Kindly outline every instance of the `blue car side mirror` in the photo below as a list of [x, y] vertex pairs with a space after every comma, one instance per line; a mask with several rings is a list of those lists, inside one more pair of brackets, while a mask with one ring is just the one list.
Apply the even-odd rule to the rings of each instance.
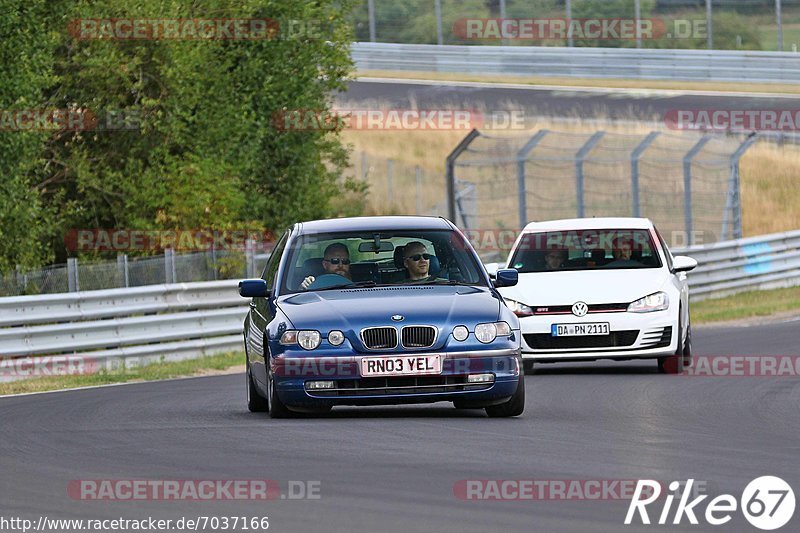
[[518, 281], [518, 271], [514, 269], [501, 269], [496, 272], [496, 276], [493, 282], [494, 286], [498, 288], [501, 287], [509, 287], [517, 285]]
[[262, 279], [249, 279], [240, 281], [238, 286], [240, 296], [245, 297], [269, 297], [269, 292], [266, 281]]

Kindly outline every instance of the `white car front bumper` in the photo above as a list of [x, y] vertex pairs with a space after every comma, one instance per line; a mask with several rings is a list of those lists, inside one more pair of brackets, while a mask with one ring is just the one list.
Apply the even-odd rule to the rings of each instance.
[[[570, 314], [539, 315], [520, 318], [523, 360], [576, 360], [650, 358], [675, 354], [677, 350], [679, 330], [677, 313], [670, 309], [649, 313], [616, 312], [612, 313], [591, 313], [581, 318]], [[552, 336], [551, 329], [553, 324], [585, 324], [588, 323], [609, 323], [610, 335], [564, 336]]]

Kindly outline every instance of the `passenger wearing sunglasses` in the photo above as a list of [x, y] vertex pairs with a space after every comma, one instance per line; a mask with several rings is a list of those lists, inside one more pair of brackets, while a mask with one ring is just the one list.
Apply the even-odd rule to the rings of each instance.
[[[351, 278], [350, 268], [349, 249], [343, 244], [339, 243], [335, 243], [330, 245], [325, 249], [322, 261], [322, 266], [325, 274], [333, 274], [345, 277], [350, 280]], [[300, 289], [307, 289], [315, 280], [315, 276], [308, 276], [301, 282]]]
[[412, 241], [405, 246], [404, 251], [404, 265], [408, 272], [408, 277], [405, 282], [426, 281], [432, 281], [438, 278], [434, 276], [430, 276], [429, 273], [431, 255], [427, 253], [425, 245], [418, 241]]

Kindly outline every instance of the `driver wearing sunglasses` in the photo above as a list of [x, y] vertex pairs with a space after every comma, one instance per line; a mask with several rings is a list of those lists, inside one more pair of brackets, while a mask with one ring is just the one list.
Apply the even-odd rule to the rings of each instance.
[[404, 251], [404, 265], [408, 272], [408, 277], [406, 281], [431, 281], [437, 278], [429, 275], [430, 261], [432, 256], [428, 254], [425, 245], [418, 241], [412, 241], [405, 246]]
[[[333, 274], [345, 277], [349, 280], [351, 279], [350, 267], [349, 250], [344, 244], [339, 243], [335, 243], [330, 245], [325, 249], [322, 261], [322, 266], [325, 274]], [[308, 276], [301, 282], [300, 289], [306, 289], [317, 279], [313, 276]]]

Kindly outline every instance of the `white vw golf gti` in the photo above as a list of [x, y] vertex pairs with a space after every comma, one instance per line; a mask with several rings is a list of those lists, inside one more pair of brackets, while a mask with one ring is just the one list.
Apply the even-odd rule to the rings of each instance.
[[519, 282], [516, 286], [499, 289], [509, 307], [520, 318], [523, 359], [526, 369], [531, 370], [535, 362], [575, 361], [605, 359], [621, 360], [655, 358], [660, 372], [676, 372], [691, 364], [691, 334], [686, 273], [698, 265], [694, 259], [683, 256], [673, 257], [664, 240], [650, 220], [639, 218], [590, 218], [529, 223], [518, 237], [509, 256], [507, 267], [519, 270]]

